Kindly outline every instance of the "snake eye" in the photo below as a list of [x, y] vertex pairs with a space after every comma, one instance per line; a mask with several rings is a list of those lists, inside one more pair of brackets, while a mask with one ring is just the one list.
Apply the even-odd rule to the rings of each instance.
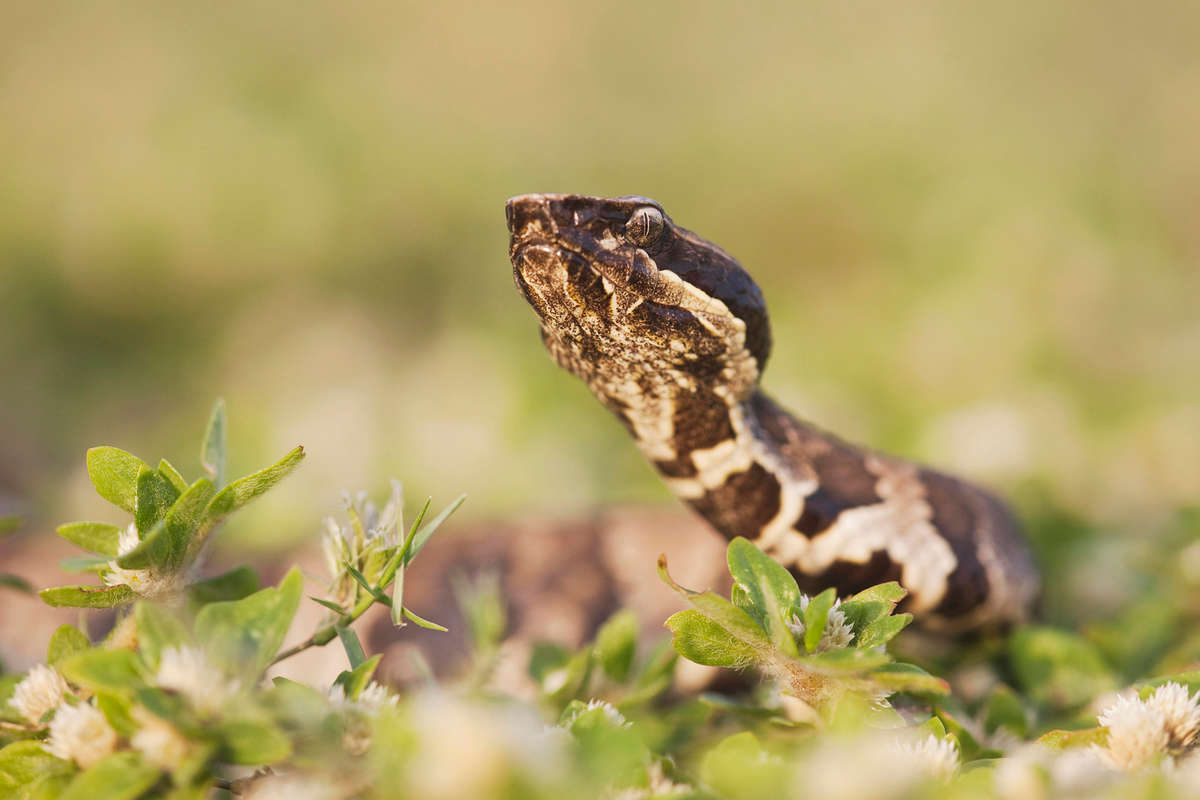
[[640, 247], [645, 247], [654, 243], [661, 235], [665, 226], [665, 221], [661, 211], [651, 206], [645, 206], [634, 211], [627, 221], [625, 228], [626, 236], [631, 243]]

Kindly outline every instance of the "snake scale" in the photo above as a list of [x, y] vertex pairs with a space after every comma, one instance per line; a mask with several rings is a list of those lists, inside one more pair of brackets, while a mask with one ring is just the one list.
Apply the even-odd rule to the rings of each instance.
[[1038, 574], [1017, 522], [1004, 504], [979, 487], [920, 465], [853, 445], [791, 416], [758, 387], [772, 344], [767, 312], [760, 289], [739, 262], [714, 244], [675, 224], [658, 203], [645, 197], [602, 198], [567, 194], [530, 194], [509, 199], [506, 210], [515, 281], [540, 320], [543, 341], [556, 363], [581, 379], [622, 422], [673, 491], [726, 537], [747, 537], [791, 571], [807, 592], [834, 586], [842, 596], [883, 581], [897, 580], [910, 592], [905, 604], [928, 628], [955, 631], [1006, 626], [1027, 618], [1038, 593]]

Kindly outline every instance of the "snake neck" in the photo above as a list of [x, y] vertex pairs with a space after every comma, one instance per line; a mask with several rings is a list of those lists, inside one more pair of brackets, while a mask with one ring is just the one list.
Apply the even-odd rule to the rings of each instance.
[[883, 581], [898, 580], [910, 591], [909, 609], [963, 622], [994, 617], [1003, 609], [1027, 606], [1034, 588], [1032, 564], [997, 556], [1004, 552], [1021, 552], [1015, 524], [1004, 506], [980, 488], [927, 468], [852, 445], [789, 414], [757, 389], [744, 400], [726, 402], [720, 396], [678, 392], [670, 405], [670, 426], [662, 416], [655, 430], [672, 436], [639, 441], [673, 491], [727, 538], [746, 537], [793, 571], [806, 591], [835, 586], [842, 595]]

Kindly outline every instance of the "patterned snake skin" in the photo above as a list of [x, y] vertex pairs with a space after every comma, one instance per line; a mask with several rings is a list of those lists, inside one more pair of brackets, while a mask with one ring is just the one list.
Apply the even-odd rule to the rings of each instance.
[[807, 591], [833, 586], [844, 595], [885, 580], [898, 580], [909, 590], [906, 606], [930, 628], [953, 631], [1004, 626], [1027, 618], [1038, 591], [1038, 575], [1018, 526], [1005, 506], [984, 490], [931, 469], [846, 443], [790, 415], [757, 387], [772, 345], [765, 303], [758, 287], [737, 261], [714, 244], [674, 224], [657, 202], [643, 197], [604, 198], [550, 194], [512, 197], [506, 208], [515, 281], [540, 320], [543, 341], [556, 363], [581, 379], [623, 423], [675, 493], [726, 537], [745, 536], [791, 570]]

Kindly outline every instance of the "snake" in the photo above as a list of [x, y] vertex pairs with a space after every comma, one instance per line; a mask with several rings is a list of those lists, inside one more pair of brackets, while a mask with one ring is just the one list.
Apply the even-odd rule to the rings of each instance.
[[986, 489], [926, 466], [847, 442], [789, 413], [759, 387], [773, 345], [763, 293], [743, 266], [719, 246], [676, 224], [657, 201], [641, 196], [606, 198], [572, 194], [525, 194], [508, 199], [506, 207], [510, 259], [516, 285], [538, 318], [543, 343], [556, 363], [580, 379], [621, 422], [673, 492], [726, 538], [746, 537], [791, 572], [806, 593], [833, 587], [843, 597], [887, 581], [897, 581], [908, 591], [903, 604], [927, 629], [959, 632], [1009, 628], [1031, 617], [1039, 595], [1039, 573], [1014, 512]]

